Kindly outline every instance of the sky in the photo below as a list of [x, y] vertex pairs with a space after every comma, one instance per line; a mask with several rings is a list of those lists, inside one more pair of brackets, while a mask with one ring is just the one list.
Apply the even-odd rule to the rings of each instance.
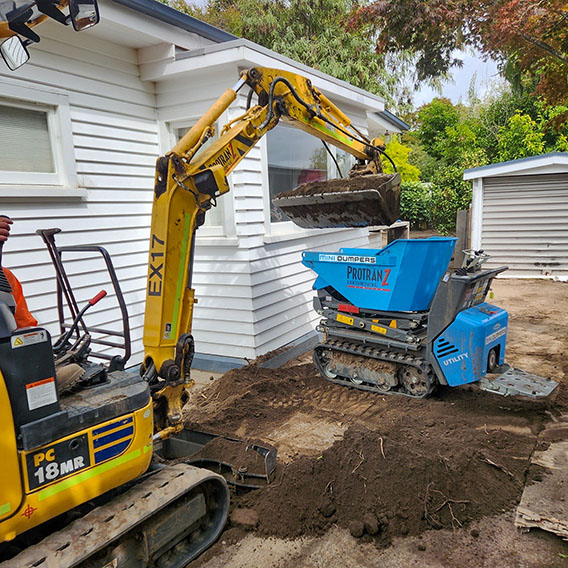
[[463, 67], [452, 69], [453, 80], [446, 81], [442, 85], [442, 94], [429, 87], [424, 87], [414, 94], [414, 105], [416, 108], [426, 103], [430, 102], [433, 98], [441, 96], [448, 98], [454, 103], [463, 102], [467, 101], [469, 88], [473, 77], [477, 73], [475, 84], [476, 92], [477, 96], [481, 98], [499, 79], [496, 61], [491, 60], [484, 62], [477, 54], [460, 52], [454, 56], [463, 60]]

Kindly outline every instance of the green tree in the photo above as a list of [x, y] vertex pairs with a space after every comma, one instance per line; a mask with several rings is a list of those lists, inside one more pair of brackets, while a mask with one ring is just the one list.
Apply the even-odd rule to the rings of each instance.
[[378, 54], [374, 48], [374, 32], [371, 26], [361, 26], [354, 30], [346, 31], [346, 21], [357, 5], [356, 0], [210, 0], [203, 6], [181, 0], [171, 0], [171, 6], [238, 36], [243, 37], [328, 74], [383, 97], [391, 108], [408, 107], [411, 97], [410, 88], [406, 80], [413, 60], [403, 52], [388, 54]]
[[449, 99], [435, 98], [433, 101], [421, 107], [416, 113], [417, 133], [418, 139], [429, 154], [435, 158], [442, 158], [441, 149], [440, 144], [445, 140], [447, 128], [456, 127], [460, 121], [459, 112]]
[[412, 228], [426, 228], [431, 225], [433, 211], [432, 188], [431, 184], [417, 181], [403, 181], [401, 185], [401, 201], [400, 206], [402, 219], [410, 222]]
[[479, 146], [484, 148], [489, 163], [499, 160], [499, 135], [503, 128], [507, 126], [510, 118], [518, 110], [533, 117], [537, 117], [539, 113], [536, 99], [526, 92], [515, 91], [505, 87], [501, 87], [487, 97], [476, 109], [478, 141]]
[[568, 151], [568, 147], [567, 143], [568, 137], [568, 105], [562, 105], [550, 106], [539, 100], [536, 105], [538, 109], [538, 116], [544, 136], [546, 151], [554, 150], [559, 151]]
[[487, 164], [487, 156], [480, 137], [481, 125], [478, 117], [477, 100], [471, 108], [460, 105], [453, 105], [448, 99], [436, 99], [417, 110], [413, 118], [414, 131], [408, 137], [420, 143], [423, 151], [431, 161], [423, 160], [428, 169], [421, 170], [423, 178], [431, 182], [431, 212], [429, 216], [433, 225], [442, 233], [446, 234], [454, 230], [457, 211], [464, 208], [468, 208], [471, 200], [471, 183], [463, 181], [463, 173], [465, 169]]
[[474, 155], [476, 156], [474, 161], [484, 161], [485, 153], [479, 144], [477, 119], [471, 118], [454, 125], [446, 127], [444, 133], [437, 142], [434, 149], [439, 157], [447, 164], [467, 162], [471, 161]]
[[[402, 182], [417, 182], [420, 178], [420, 170], [416, 166], [409, 163], [409, 156], [412, 151], [409, 147], [402, 144], [397, 136], [392, 136], [386, 147], [386, 153], [393, 161], [396, 165], [397, 171], [400, 173]], [[388, 173], [391, 173], [395, 170], [389, 160], [383, 159], [384, 170]]]
[[518, 111], [508, 119], [508, 124], [500, 129], [498, 138], [499, 160], [504, 161], [513, 160], [530, 156], [534, 156], [543, 153], [545, 148], [544, 138], [544, 134], [539, 124], [528, 115]]

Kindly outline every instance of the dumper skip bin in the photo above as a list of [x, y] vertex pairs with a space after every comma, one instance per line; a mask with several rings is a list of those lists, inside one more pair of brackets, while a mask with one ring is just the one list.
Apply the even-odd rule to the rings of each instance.
[[344, 248], [335, 253], [323, 252], [304, 252], [302, 263], [316, 272], [318, 276], [313, 287], [316, 291], [330, 286], [352, 304], [362, 309], [381, 311], [404, 311], [408, 312], [428, 310], [441, 278], [448, 267], [457, 239], [452, 237], [434, 237], [427, 239], [398, 239], [382, 249], [358, 249]]

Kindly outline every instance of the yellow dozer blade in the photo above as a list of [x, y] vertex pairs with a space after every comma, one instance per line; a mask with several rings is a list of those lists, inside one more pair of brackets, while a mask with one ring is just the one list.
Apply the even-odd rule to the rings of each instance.
[[336, 179], [325, 181], [317, 181], [303, 184], [291, 191], [278, 194], [273, 201], [297, 226], [304, 228], [336, 228], [390, 225], [400, 218], [400, 174], [390, 174], [362, 175], [344, 179]]

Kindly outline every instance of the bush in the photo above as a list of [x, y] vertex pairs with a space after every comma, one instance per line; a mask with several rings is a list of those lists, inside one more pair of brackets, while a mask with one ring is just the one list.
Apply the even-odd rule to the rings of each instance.
[[437, 172], [432, 185], [432, 197], [433, 203], [432, 212], [433, 226], [443, 235], [447, 235], [455, 231], [456, 223], [456, 218], [458, 210], [468, 209], [471, 203], [472, 191], [472, 185], [470, 181], [463, 181], [463, 168], [459, 166], [447, 166]]
[[488, 162], [485, 153], [481, 148], [465, 151], [458, 162], [443, 165], [437, 170], [432, 178], [432, 226], [444, 236], [455, 232], [457, 211], [469, 208], [472, 200], [472, 182], [463, 180], [464, 170], [484, 165]]
[[414, 181], [401, 183], [401, 217], [405, 220], [410, 221], [412, 228], [426, 228], [431, 224], [432, 216], [432, 207], [433, 203], [432, 199], [431, 184]]
[[[394, 162], [403, 182], [417, 182], [420, 178], [420, 171], [416, 166], [409, 163], [409, 156], [412, 151], [409, 147], [401, 144], [397, 136], [393, 136], [386, 146], [386, 153]], [[383, 159], [384, 172], [389, 173], [393, 173], [394, 171], [392, 165], [387, 159]]]

